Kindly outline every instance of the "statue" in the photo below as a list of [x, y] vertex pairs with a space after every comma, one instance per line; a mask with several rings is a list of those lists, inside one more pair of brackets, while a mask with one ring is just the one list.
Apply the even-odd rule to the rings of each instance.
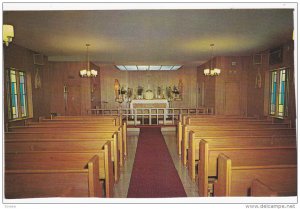
[[118, 79], [115, 79], [114, 86], [115, 95], [115, 99], [118, 99], [119, 98], [120, 90], [120, 85]]
[[180, 99], [182, 99], [183, 91], [183, 84], [182, 79], [179, 79], [178, 87], [179, 95]]

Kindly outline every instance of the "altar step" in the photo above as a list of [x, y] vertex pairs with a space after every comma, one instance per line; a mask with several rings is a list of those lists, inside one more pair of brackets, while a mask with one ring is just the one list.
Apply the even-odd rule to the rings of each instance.
[[[143, 123], [142, 124], [141, 120], [137, 120], [136, 123], [132, 120], [127, 121], [127, 125], [149, 125], [149, 119], [144, 119]], [[157, 123], [156, 119], [152, 119], [152, 123], [151, 125], [169, 125], [174, 125], [172, 121], [173, 120], [167, 120], [166, 119], [165, 124], [163, 120], [159, 120], [158, 123], [158, 124]]]

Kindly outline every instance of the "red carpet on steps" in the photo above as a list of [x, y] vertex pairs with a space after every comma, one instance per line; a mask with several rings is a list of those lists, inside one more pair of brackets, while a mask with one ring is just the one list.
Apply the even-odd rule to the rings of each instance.
[[176, 169], [174, 165], [166, 144], [164, 140], [163, 136], [159, 127], [146, 127], [140, 129], [140, 133], [131, 178], [127, 198], [154, 198], [177, 197], [185, 197], [187, 196]]

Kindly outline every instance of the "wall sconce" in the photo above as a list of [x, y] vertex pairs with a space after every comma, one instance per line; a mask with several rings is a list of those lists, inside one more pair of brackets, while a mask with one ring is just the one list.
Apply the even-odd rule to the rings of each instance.
[[3, 27], [3, 42], [4, 42], [7, 47], [11, 41], [12, 43], [12, 40], [14, 36], [14, 27], [12, 25], [8, 25], [4, 24]]

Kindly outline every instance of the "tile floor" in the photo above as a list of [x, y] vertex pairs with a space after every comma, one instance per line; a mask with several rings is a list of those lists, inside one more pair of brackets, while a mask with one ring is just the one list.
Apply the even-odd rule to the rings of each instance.
[[[134, 161], [135, 154], [138, 140], [139, 132], [134, 132], [128, 131], [128, 157], [126, 161], [125, 160], [125, 165], [121, 169], [121, 174], [119, 182], [115, 186], [114, 197], [119, 198], [126, 198], [129, 185], [130, 181], [131, 173]], [[176, 151], [176, 131], [162, 131], [164, 137], [175, 166], [178, 172], [188, 197], [198, 197], [198, 191], [196, 183], [191, 181], [188, 175], [187, 168], [184, 167], [180, 161], [180, 159]]]

